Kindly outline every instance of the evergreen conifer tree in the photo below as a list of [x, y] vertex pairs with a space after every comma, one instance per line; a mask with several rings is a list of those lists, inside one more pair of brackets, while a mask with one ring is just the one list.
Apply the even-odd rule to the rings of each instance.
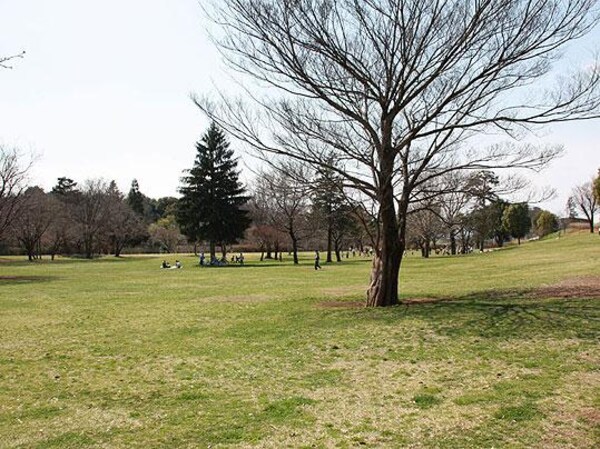
[[77, 191], [77, 182], [69, 178], [65, 177], [58, 177], [57, 185], [52, 188], [52, 193], [59, 195], [66, 195]]
[[214, 122], [196, 146], [197, 153], [193, 168], [185, 171], [179, 191], [182, 196], [177, 207], [176, 217], [183, 234], [191, 241], [205, 240], [209, 242], [211, 257], [215, 256], [216, 246], [220, 245], [225, 256], [227, 244], [234, 243], [243, 236], [250, 223], [246, 210], [242, 209], [249, 199], [245, 194], [245, 190], [238, 178], [237, 161], [223, 132]]
[[130, 190], [127, 197], [127, 203], [135, 213], [142, 217], [144, 216], [144, 198], [143, 194], [139, 191], [139, 185], [137, 179], [133, 179]]

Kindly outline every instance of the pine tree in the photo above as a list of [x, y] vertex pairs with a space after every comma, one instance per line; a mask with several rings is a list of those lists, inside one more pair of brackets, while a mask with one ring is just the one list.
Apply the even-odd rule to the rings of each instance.
[[138, 183], [137, 179], [133, 179], [130, 190], [127, 197], [127, 202], [133, 211], [141, 217], [145, 216], [144, 215], [144, 195], [140, 192]]
[[205, 240], [209, 242], [211, 258], [215, 256], [216, 245], [220, 245], [225, 257], [227, 244], [234, 243], [243, 236], [250, 223], [246, 210], [241, 209], [250, 198], [244, 196], [245, 190], [238, 178], [237, 161], [223, 132], [213, 123], [196, 146], [197, 153], [193, 168], [185, 172], [179, 192], [182, 196], [179, 201], [176, 216], [183, 234], [191, 241]]
[[52, 193], [59, 195], [66, 195], [77, 191], [77, 182], [69, 178], [65, 177], [58, 177], [57, 185], [52, 188]]

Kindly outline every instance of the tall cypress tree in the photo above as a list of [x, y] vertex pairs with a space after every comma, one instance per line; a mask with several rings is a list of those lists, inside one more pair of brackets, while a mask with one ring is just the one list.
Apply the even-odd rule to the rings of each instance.
[[250, 223], [246, 210], [241, 209], [250, 198], [244, 195], [245, 190], [238, 178], [237, 162], [223, 131], [213, 122], [207, 132], [196, 145], [197, 155], [192, 169], [184, 171], [179, 192], [182, 196], [178, 203], [176, 216], [183, 234], [191, 241], [205, 240], [209, 242], [211, 258], [216, 252], [216, 245], [221, 245], [224, 257], [227, 244], [234, 243], [243, 236]]

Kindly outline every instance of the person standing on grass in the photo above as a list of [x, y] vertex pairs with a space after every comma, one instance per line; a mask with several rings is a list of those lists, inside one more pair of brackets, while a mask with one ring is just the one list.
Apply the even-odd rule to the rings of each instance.
[[322, 268], [320, 265], [320, 257], [319, 252], [317, 249], [315, 252], [315, 261], [314, 268], [315, 270], [322, 269]]

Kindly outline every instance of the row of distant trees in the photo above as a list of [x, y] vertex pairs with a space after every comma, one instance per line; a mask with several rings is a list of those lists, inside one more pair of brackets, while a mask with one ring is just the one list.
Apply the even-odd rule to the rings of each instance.
[[[332, 170], [315, 172], [296, 162], [280, 162], [257, 174], [256, 180], [248, 189], [240, 183], [235, 156], [223, 131], [213, 124], [197, 144], [194, 166], [181, 177], [180, 198], [168, 197], [154, 199], [144, 195], [135, 178], [127, 195], [120, 191], [114, 181], [89, 180], [80, 185], [71, 179], [62, 176], [48, 194], [38, 187], [24, 187], [26, 175], [31, 163], [24, 164], [16, 150], [0, 147], [0, 177], [2, 184], [0, 195], [0, 241], [19, 245], [31, 261], [45, 254], [77, 254], [90, 258], [98, 254], [120, 255], [127, 248], [131, 251], [175, 252], [185, 244], [194, 250], [207, 249], [212, 257], [226, 258], [233, 245], [242, 243], [244, 248], [261, 251], [261, 259], [278, 259], [286, 251], [298, 264], [298, 252], [303, 249], [325, 250], [326, 262], [339, 261], [352, 249], [361, 252], [377, 243], [377, 217], [368, 207], [369, 203], [351, 196], [346, 190], [341, 178]], [[559, 229], [561, 222], [554, 214], [523, 203], [511, 203], [501, 198], [501, 193], [514, 192], [515, 188], [506, 188], [492, 171], [479, 171], [474, 173], [456, 172], [443, 182], [454, 187], [448, 192], [415, 202], [407, 214], [407, 249], [419, 250], [424, 258], [432, 253], [463, 254], [492, 245], [500, 247], [512, 238], [519, 243], [524, 237], [544, 236]], [[584, 217], [593, 232], [600, 195], [600, 177], [576, 187], [567, 204], [567, 218]]]
[[126, 245], [139, 242], [144, 237], [144, 228], [141, 221], [131, 210], [114, 182], [107, 183], [101, 180], [90, 180], [79, 186], [72, 179], [60, 178], [56, 186], [48, 194], [38, 187], [26, 187], [15, 202], [15, 212], [5, 232], [5, 238], [19, 244], [30, 260], [38, 258], [43, 254], [49, 254], [53, 259], [56, 254], [80, 254], [89, 258], [98, 253], [112, 253], [118, 256]]
[[498, 177], [491, 171], [481, 171], [471, 175], [459, 174], [452, 175], [465, 178], [459, 183], [467, 188], [458, 188], [427, 201], [417, 203], [412, 209], [407, 220], [407, 243], [413, 249], [419, 249], [424, 257], [428, 257], [432, 250], [442, 251], [452, 254], [468, 252], [475, 248], [482, 251], [487, 242], [492, 242], [496, 247], [501, 247], [509, 240], [516, 239], [519, 245], [524, 237], [542, 237], [566, 227], [570, 222], [583, 221], [588, 224], [590, 232], [594, 233], [594, 219], [600, 209], [600, 169], [597, 177], [574, 188], [567, 202], [565, 217], [561, 218], [550, 212], [536, 207], [530, 207], [526, 202], [512, 203], [501, 198], [497, 192], [504, 190]]

